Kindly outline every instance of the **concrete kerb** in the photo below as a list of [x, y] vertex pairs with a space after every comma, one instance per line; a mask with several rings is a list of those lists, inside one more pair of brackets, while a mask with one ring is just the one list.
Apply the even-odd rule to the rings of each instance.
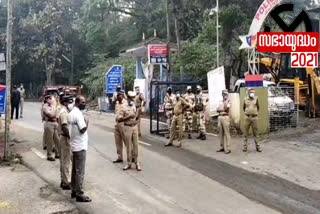
[[44, 177], [35, 169], [29, 164], [25, 161], [24, 161], [22, 157], [21, 162], [21, 164], [31, 171], [43, 181], [47, 184], [49, 189], [55, 193], [58, 194], [71, 204], [75, 208], [68, 210], [67, 210], [62, 213], [79, 214], [81, 213], [79, 207], [72, 201], [71, 197], [66, 197], [60, 189], [55, 187], [51, 182]]

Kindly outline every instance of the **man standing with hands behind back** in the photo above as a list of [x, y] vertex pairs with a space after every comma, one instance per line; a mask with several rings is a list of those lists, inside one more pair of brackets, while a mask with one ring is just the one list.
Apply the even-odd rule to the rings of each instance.
[[70, 140], [71, 144], [71, 148], [73, 155], [72, 166], [71, 187], [72, 189], [71, 198], [76, 198], [76, 202], [91, 202], [90, 198], [84, 195], [83, 188], [83, 183], [85, 171], [86, 153], [88, 146], [88, 135], [87, 131], [89, 122], [87, 118], [86, 119], [81, 111], [85, 109], [86, 105], [86, 99], [82, 96], [78, 96], [75, 101], [75, 106], [69, 114], [68, 117], [68, 121], [71, 126], [71, 136]]
[[225, 154], [230, 154], [231, 152], [229, 146], [230, 148], [230, 118], [229, 113], [231, 105], [229, 98], [229, 95], [227, 90], [223, 90], [222, 93], [223, 99], [222, 103], [218, 106], [217, 111], [219, 113], [218, 122], [220, 138], [220, 144], [221, 148], [216, 152], [225, 152]]
[[255, 91], [252, 87], [248, 91], [248, 97], [245, 98], [243, 105], [243, 111], [245, 112], [244, 135], [244, 145], [243, 152], [247, 152], [248, 142], [248, 138], [250, 127], [252, 127], [252, 131], [255, 139], [256, 149], [258, 152], [262, 152], [259, 141], [258, 125], [258, 121], [259, 103], [258, 97], [255, 96]]

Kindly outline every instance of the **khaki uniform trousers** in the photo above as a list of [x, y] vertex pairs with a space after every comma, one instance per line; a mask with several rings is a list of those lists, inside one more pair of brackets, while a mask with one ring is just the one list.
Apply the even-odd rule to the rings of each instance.
[[67, 137], [60, 135], [60, 164], [61, 182], [64, 184], [70, 184], [68, 183], [72, 181], [70, 179], [71, 173], [70, 169], [71, 165], [71, 160], [72, 156], [71, 145], [69, 140]]
[[191, 111], [186, 110], [184, 117], [183, 124], [183, 132], [186, 129], [190, 135], [192, 132], [193, 116], [193, 112]]
[[43, 136], [43, 150], [46, 146], [47, 148], [46, 135], [45, 136], [46, 131], [45, 128], [46, 122], [43, 122], [43, 129], [44, 127]]
[[179, 136], [178, 140], [182, 145], [183, 135], [183, 114], [179, 114], [181, 115], [173, 115], [173, 118], [171, 126], [170, 135], [169, 144], [172, 144], [174, 139], [177, 126], [178, 124], [179, 128]]
[[138, 113], [139, 111], [139, 118], [137, 118], [137, 122], [138, 132], [139, 136], [141, 136], [141, 120], [142, 108], [141, 107], [137, 107], [136, 109]]
[[127, 157], [127, 161], [129, 165], [133, 163], [139, 163], [139, 155], [138, 136], [138, 129], [136, 125], [134, 126], [130, 126], [124, 125], [124, 134], [126, 147]]
[[45, 138], [45, 142], [47, 145], [47, 157], [53, 157], [53, 150], [55, 147], [55, 152], [56, 156], [60, 156], [59, 140], [58, 129], [58, 123], [56, 122], [52, 122], [46, 121], [45, 124], [45, 134], [44, 132]]
[[198, 131], [203, 134], [206, 135], [206, 131], [205, 122], [206, 122], [205, 113], [202, 111], [198, 112], [196, 112], [198, 122], [197, 123], [198, 127]]
[[247, 148], [248, 146], [248, 137], [250, 129], [251, 126], [252, 128], [252, 132], [255, 139], [256, 148], [260, 148], [260, 142], [259, 144], [260, 137], [258, 131], [258, 116], [245, 116], [244, 127], [244, 148]]
[[230, 117], [226, 115], [227, 116], [219, 116], [218, 119], [218, 123], [220, 138], [220, 144], [221, 148], [223, 148], [225, 152], [228, 152], [230, 149]]
[[124, 133], [124, 124], [123, 122], [121, 123], [116, 123], [114, 131], [114, 134], [116, 147], [118, 158], [119, 159], [123, 160], [123, 144], [125, 144]]
[[23, 117], [24, 103], [24, 98], [21, 98], [20, 101], [20, 117]]
[[167, 123], [169, 134], [170, 137], [171, 123], [172, 125], [173, 115], [173, 110], [166, 110], [165, 113], [166, 111]]

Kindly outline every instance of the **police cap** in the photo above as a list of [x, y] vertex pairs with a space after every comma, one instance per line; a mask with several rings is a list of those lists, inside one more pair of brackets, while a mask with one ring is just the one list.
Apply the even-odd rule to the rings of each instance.
[[129, 91], [128, 93], [128, 97], [133, 98], [135, 98], [136, 97], [136, 93], [132, 91]]

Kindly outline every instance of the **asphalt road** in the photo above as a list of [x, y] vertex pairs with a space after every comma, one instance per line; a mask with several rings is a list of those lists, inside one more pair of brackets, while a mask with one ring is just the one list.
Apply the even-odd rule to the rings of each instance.
[[[125, 173], [121, 169], [122, 165], [112, 165], [112, 160], [116, 158], [112, 126], [113, 121], [104, 117], [92, 116], [90, 120], [89, 135], [90, 139], [86, 170], [86, 183], [85, 187], [88, 193], [93, 199], [93, 203], [86, 205], [79, 205], [81, 209], [88, 213], [211, 213], [288, 213], [311, 214], [320, 213], [320, 191], [313, 191], [273, 176], [252, 173], [217, 160], [199, 155], [190, 151], [173, 147], [168, 149], [163, 147], [163, 143], [155, 138], [146, 136], [142, 138], [141, 154], [143, 171], [139, 173], [133, 170]], [[26, 103], [24, 118], [13, 123], [18, 137], [23, 138], [33, 150], [41, 151], [41, 139], [42, 125], [40, 119], [40, 103]], [[43, 159], [39, 165], [39, 159], [34, 152], [29, 151], [24, 158], [37, 173], [53, 185], [58, 185], [59, 181], [58, 171], [59, 165], [57, 161], [53, 165]]]

